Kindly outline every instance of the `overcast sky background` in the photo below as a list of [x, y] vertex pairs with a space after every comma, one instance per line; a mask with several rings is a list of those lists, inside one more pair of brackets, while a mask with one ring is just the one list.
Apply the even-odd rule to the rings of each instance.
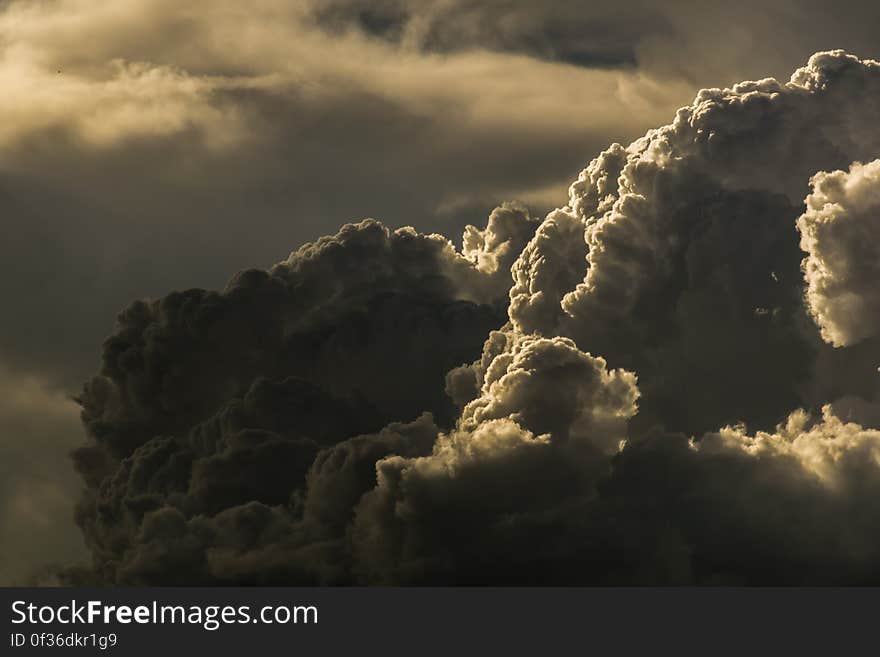
[[68, 399], [97, 367], [102, 339], [112, 330], [115, 314], [133, 299], [196, 286], [217, 288], [242, 267], [268, 267], [304, 242], [365, 217], [442, 233], [457, 241], [465, 224], [481, 224], [499, 202], [517, 198], [539, 215], [566, 202], [566, 189], [582, 167], [610, 142], [627, 143], [653, 126], [662, 125], [702, 87], [726, 86], [740, 80], [789, 75], [815, 51], [842, 47], [862, 57], [880, 57], [878, 3], [766, 2], [597, 2], [328, 0], [182, 3], [169, 0], [68, 1], [0, 3], [0, 196], [3, 318], [0, 339], [0, 582], [23, 581], [43, 565], [84, 555], [71, 515], [78, 484], [65, 454], [83, 440], [76, 405]]

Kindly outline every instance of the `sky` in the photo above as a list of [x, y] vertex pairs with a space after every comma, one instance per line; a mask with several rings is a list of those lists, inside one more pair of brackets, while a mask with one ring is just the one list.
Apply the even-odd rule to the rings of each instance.
[[[328, 0], [182, 3], [165, 0], [0, 3], [0, 214], [3, 218], [0, 355], [0, 582], [40, 581], [56, 568], [95, 560], [99, 567], [81, 577], [120, 582], [177, 582], [185, 571], [233, 582], [479, 582], [477, 553], [494, 554], [498, 533], [461, 548], [437, 536], [452, 527], [482, 526], [496, 506], [462, 518], [452, 512], [479, 486], [498, 486], [507, 467], [547, 493], [527, 502], [507, 490], [498, 504], [529, 516], [507, 541], [559, 534], [572, 548], [557, 558], [522, 557], [550, 582], [569, 575], [585, 551], [610, 564], [585, 524], [610, 524], [608, 545], [633, 543], [627, 521], [644, 499], [634, 494], [597, 504], [589, 493], [621, 441], [639, 442], [658, 430], [721, 445], [708, 467], [670, 438], [657, 457], [698, 481], [742, 455], [722, 453], [728, 444], [771, 445], [776, 471], [791, 467], [793, 436], [848, 432], [862, 446], [873, 416], [873, 381], [860, 371], [838, 379], [871, 352], [880, 304], [872, 298], [873, 252], [860, 250], [875, 210], [877, 96], [873, 71], [837, 74], [837, 64], [817, 62], [815, 76], [845, 80], [826, 93], [804, 78], [797, 83], [820, 100], [759, 85], [766, 115], [731, 96], [703, 91], [772, 77], [784, 84], [815, 52], [842, 49], [864, 60], [880, 58], [877, 3], [763, 2], [530, 2], [514, 0]], [[682, 581], [733, 570], [697, 521], [667, 521], [671, 529], [650, 532], [659, 547], [605, 571]], [[631, 150], [631, 173], [611, 144], [627, 144], [672, 121], [688, 105], [718, 138], [699, 150], [681, 125]], [[778, 332], [716, 320], [708, 298], [721, 293], [778, 320]], [[326, 468], [333, 453], [377, 486], [364, 497], [339, 501]], [[309, 488], [249, 489], [270, 454], [319, 492], [327, 479], [324, 503]], [[540, 374], [547, 359], [563, 362], [572, 384], [557, 393], [518, 387], [517, 367]], [[305, 400], [309, 417], [317, 407], [351, 421], [292, 431], [279, 407]], [[585, 453], [553, 448], [521, 464], [519, 452], [583, 433], [597, 437]], [[854, 557], [828, 577], [862, 577], [869, 527], [847, 539]], [[648, 449], [615, 455], [622, 463], [607, 485], [629, 490]], [[170, 459], [133, 502], [137, 464], [165, 449]], [[523, 430], [532, 436], [486, 474], [480, 451], [521, 440]], [[244, 513], [263, 528], [256, 553], [231, 529]], [[598, 217], [639, 217], [635, 197], [647, 199], [653, 224], [611, 220], [607, 231], [590, 228]], [[416, 518], [401, 530], [387, 516], [406, 479], [413, 499], [397, 499]], [[190, 545], [166, 572], [155, 565], [175, 551], [150, 533]], [[706, 518], [708, 511], [669, 503], [660, 517]], [[692, 246], [668, 254], [645, 236], [656, 232]], [[730, 532], [745, 525], [773, 547], [760, 521], [730, 515]], [[698, 229], [674, 199], [703, 198]], [[436, 480], [451, 458], [463, 469], [454, 486]], [[642, 280], [692, 280], [642, 294]], [[534, 478], [534, 463], [543, 463], [564, 489]], [[792, 503], [822, 493], [800, 488], [785, 478]], [[826, 401], [839, 409], [815, 425], [796, 413], [819, 415]], [[831, 431], [844, 405], [860, 423]], [[792, 557], [790, 581], [818, 555]], [[185, 494], [168, 472], [186, 462]], [[736, 576], [760, 580], [768, 561]], [[243, 477], [236, 493], [220, 485], [234, 473]], [[859, 509], [856, 494], [828, 507]], [[489, 393], [502, 362], [510, 377]], [[721, 491], [701, 489], [700, 500], [724, 499]], [[581, 502], [578, 524], [561, 519]], [[296, 439], [255, 438], [257, 429]], [[569, 417], [567, 404], [596, 411]], [[502, 566], [485, 580], [507, 582]], [[278, 566], [254, 572], [256, 559]], [[379, 219], [342, 232], [341, 225]]]

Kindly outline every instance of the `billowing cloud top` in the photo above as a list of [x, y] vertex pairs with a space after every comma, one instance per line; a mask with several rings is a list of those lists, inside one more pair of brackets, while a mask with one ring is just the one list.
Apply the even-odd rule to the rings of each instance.
[[801, 247], [809, 256], [804, 259], [803, 266], [808, 285], [807, 298], [810, 310], [826, 340], [837, 346], [846, 346], [876, 335], [880, 321], [880, 301], [876, 284], [880, 275], [880, 249], [876, 235], [880, 227], [880, 159], [864, 165], [859, 162], [850, 165], [849, 171], [821, 172], [812, 177], [813, 193], [806, 198], [807, 210], [798, 220], [797, 226], [801, 233]]
[[496, 208], [486, 229], [467, 228], [461, 253], [443, 238], [366, 221], [305, 246], [268, 272], [244, 271], [220, 293], [193, 290], [130, 306], [105, 344], [103, 368], [80, 396], [91, 442], [77, 452], [77, 464], [88, 485], [78, 516], [94, 558], [93, 567], [68, 573], [71, 579], [125, 583], [860, 583], [880, 581], [880, 522], [871, 507], [880, 487], [878, 300], [873, 290], [880, 162], [880, 63], [836, 51], [816, 54], [785, 83], [767, 79], [702, 91], [671, 122], [627, 146], [614, 144], [592, 161], [571, 187], [569, 200], [537, 224], [521, 206]]

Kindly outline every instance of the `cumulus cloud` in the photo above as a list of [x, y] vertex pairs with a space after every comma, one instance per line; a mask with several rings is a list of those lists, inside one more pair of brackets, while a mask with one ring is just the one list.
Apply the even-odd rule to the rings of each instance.
[[[103, 578], [122, 581], [173, 581], [174, 575], [151, 575], [150, 545], [185, 526], [179, 559], [203, 559], [211, 541], [188, 533], [219, 515], [229, 520], [263, 505], [270, 520], [305, 525], [311, 533], [322, 533], [312, 525], [328, 524], [340, 533], [328, 481], [360, 491], [369, 487], [375, 461], [389, 451], [407, 454], [407, 446], [381, 427], [392, 421], [415, 421], [413, 432], [425, 424], [438, 431], [431, 418], [416, 419], [427, 410], [441, 422], [451, 422], [454, 410], [444, 391], [446, 371], [474, 359], [487, 332], [503, 323], [511, 263], [538, 223], [522, 207], [511, 205], [493, 211], [485, 230], [467, 227], [462, 253], [441, 235], [421, 235], [409, 227], [392, 231], [374, 220], [345, 226], [337, 233], [301, 247], [269, 271], [241, 271], [220, 293], [193, 289], [156, 300], [138, 301], [119, 315], [117, 331], [105, 342], [102, 372], [88, 382], [79, 398], [92, 443], [75, 451], [76, 465], [89, 487], [78, 516]], [[306, 481], [319, 492], [306, 499]], [[180, 573], [199, 572], [190, 562]], [[352, 438], [378, 431], [376, 438]]]
[[[514, 203], [493, 210], [486, 229], [466, 228], [461, 252], [444, 237], [365, 221], [308, 244], [268, 271], [244, 270], [219, 293], [195, 289], [129, 305], [104, 347], [102, 368], [79, 397], [90, 441], [74, 455], [87, 487], [77, 515], [93, 557], [95, 581], [128, 583], [845, 583], [878, 581], [877, 526], [870, 511], [879, 480], [878, 431], [870, 426], [877, 386], [874, 330], [853, 337], [851, 326], [871, 325], [870, 251], [854, 249], [875, 218], [875, 165], [852, 165], [848, 173], [816, 174], [876, 158], [880, 63], [837, 51], [817, 53], [785, 83], [770, 78], [702, 91], [667, 124], [624, 147], [615, 143], [591, 162], [570, 188], [569, 200], [539, 223]], [[828, 259], [835, 252], [834, 288], [819, 280], [828, 301], [817, 316], [811, 258]], [[370, 20], [347, 36], [386, 49], [396, 26]], [[842, 326], [835, 306], [852, 292], [866, 321]], [[395, 64], [387, 62], [388, 86], [413, 90], [422, 83], [393, 76]], [[818, 215], [832, 217], [835, 229], [814, 239]], [[831, 329], [848, 336], [837, 350], [823, 340]], [[808, 253], [806, 298], [797, 230]], [[322, 19], [348, 21], [344, 2]], [[811, 176], [816, 187], [804, 214], [803, 196]], [[405, 52], [423, 57], [430, 39]]]
[[878, 527], [870, 510], [878, 481], [877, 431], [841, 421], [827, 410], [819, 419], [800, 410], [771, 432], [748, 433], [743, 427], [727, 427], [696, 440], [673, 434], [655, 433], [626, 447], [612, 462], [609, 473], [597, 486], [599, 493], [569, 519], [582, 559], [569, 561], [574, 578], [586, 582], [680, 584], [776, 584], [865, 583], [878, 581], [876, 542]]
[[770, 428], [794, 406], [822, 402], [805, 392], [822, 351], [805, 321], [795, 221], [800, 212], [805, 182], [818, 170], [868, 156], [880, 149], [874, 120], [880, 81], [879, 64], [837, 52], [817, 54], [785, 84], [771, 79], [700, 91], [692, 105], [679, 110], [672, 124], [651, 131], [625, 148], [616, 144], [596, 158], [572, 186], [569, 204], [550, 215], [514, 266], [510, 316], [515, 331], [571, 336], [581, 347], [605, 356], [611, 365], [637, 371], [643, 395], [640, 422], [658, 421], [672, 429], [696, 434], [727, 423], [742, 421]]
[[374, 434], [362, 435], [363, 429], [383, 424], [357, 403], [333, 397], [304, 380], [291, 378], [278, 382], [259, 379], [242, 399], [235, 399], [184, 435], [151, 438], [122, 460], [98, 488], [91, 488], [80, 504], [78, 518], [94, 556], [97, 581], [158, 584], [227, 582], [232, 583], [339, 583], [347, 581], [344, 537], [353, 504], [375, 484], [374, 462], [390, 453], [417, 455], [429, 450], [438, 429], [428, 414], [409, 424], [391, 424]]
[[870, 508], [880, 480], [877, 431], [841, 421], [828, 410], [818, 419], [800, 410], [771, 432], [748, 433], [743, 427], [727, 427], [694, 440], [679, 434], [658, 433], [626, 444], [619, 453], [604, 462], [579, 460], [574, 453], [554, 454], [550, 438], [538, 439], [507, 420], [491, 420], [465, 440], [474, 446], [456, 451], [450, 438], [441, 437], [432, 456], [415, 459], [389, 458], [379, 462], [379, 486], [361, 499], [354, 533], [367, 581], [533, 584], [767, 584], [868, 583], [878, 579], [876, 540], [880, 526]]
[[[413, 225], [423, 232], [454, 235], [507, 198], [518, 198], [543, 211], [555, 202], [585, 156], [610, 138], [633, 138], [692, 93], [687, 83], [661, 84], [633, 70], [602, 70], [501, 48], [457, 47], [442, 54], [376, 39], [357, 30], [326, 29], [313, 5], [265, 0], [250, 3], [218, 2], [189, 6], [163, 0], [125, 0], [113, 4], [78, 0], [60, 3], [6, 2], [0, 9], [0, 83], [7, 101], [0, 108], [0, 210], [5, 222], [0, 258], [15, 275], [0, 277], [4, 310], [0, 333], [0, 366], [13, 377], [38, 378], [50, 389], [74, 394], [100, 361], [99, 337], [113, 330], [113, 315], [135, 298], [164, 296], [172, 289], [221, 287], [232, 272], [277, 261], [293, 246], [333, 232], [345, 222], [378, 215], [390, 226]], [[411, 418], [431, 407], [446, 426], [454, 412], [440, 385], [430, 391], [404, 377], [375, 379], [389, 358], [431, 374], [475, 358], [486, 331], [499, 325], [504, 309], [407, 301], [390, 294], [337, 319], [318, 352], [289, 356], [305, 368], [332, 361], [323, 376], [339, 389], [333, 370], [362, 373], [348, 388], [370, 389]], [[100, 405], [109, 432], [137, 444], [157, 426], [155, 410], [179, 393], [194, 402], [193, 418], [214, 409], [198, 391], [218, 371], [216, 405], [250, 389], [244, 354], [229, 354], [223, 365], [156, 386], [148, 374], [137, 378], [139, 388], [122, 406], [149, 406], [127, 435]], [[501, 277], [484, 277], [461, 301], [505, 294], [504, 270], [520, 247], [508, 241], [499, 234], [473, 235], [468, 257], [500, 270]], [[59, 477], [48, 504], [58, 536], [46, 545], [68, 545], [70, 533], [68, 500], [79, 495], [77, 481]], [[66, 453], [79, 430], [71, 423], [69, 435], [52, 434], [57, 455]], [[421, 348], [424, 342], [454, 345], [455, 356]], [[14, 402], [0, 395], [0, 415], [20, 416]], [[227, 326], [246, 342], [260, 329]], [[17, 423], [0, 428], [4, 441], [16, 441]], [[164, 412], [173, 416], [186, 406], [172, 401]], [[209, 349], [194, 349], [193, 358], [212, 359]], [[87, 468], [96, 479], [104, 466], [98, 461]], [[9, 505], [20, 508], [22, 499], [9, 492]], [[229, 313], [247, 311], [226, 303]]]
[[636, 411], [637, 388], [632, 373], [608, 370], [604, 361], [579, 351], [569, 339], [523, 338], [507, 355], [494, 361], [478, 398], [467, 405], [454, 431], [438, 436], [430, 455], [410, 459], [396, 454], [376, 463], [377, 487], [363, 497], [356, 508], [353, 535], [356, 571], [369, 582], [430, 582], [439, 577], [454, 582], [518, 579], [510, 561], [527, 561], [534, 546], [527, 544], [544, 517], [560, 513], [573, 501], [587, 494], [607, 455], [617, 452], [626, 435], [626, 422]]
[[[503, 258], [506, 248], [517, 252], [535, 224], [523, 209], [502, 208], [494, 213], [485, 232], [469, 229], [467, 236], [488, 235], [490, 244], [479, 248], [472, 244], [463, 256], [441, 235], [420, 235], [409, 227], [392, 231], [374, 220], [345, 226], [336, 234], [303, 246], [269, 271], [251, 270], [238, 273], [221, 293], [192, 289], [155, 300], [137, 301], [119, 315], [117, 331], [105, 342], [102, 371], [87, 384], [81, 397], [86, 425], [117, 456], [124, 455], [152, 435], [187, 427], [215, 410], [230, 397], [243, 394], [257, 376], [304, 376], [337, 394], [361, 396], [388, 420], [413, 418], [425, 409], [443, 414], [445, 371], [472, 358], [487, 331], [502, 323], [504, 299], [491, 293], [507, 288], [501, 281], [511, 275], [492, 258]], [[493, 265], [477, 259], [477, 253], [487, 254]]]
[[807, 301], [812, 315], [820, 328], [823, 338], [835, 346], [847, 346], [875, 335], [880, 324], [880, 303], [876, 283], [880, 275], [880, 252], [877, 245], [877, 231], [880, 226], [880, 159], [867, 164], [855, 163], [847, 171], [823, 172], [812, 177], [813, 191], [806, 199], [807, 210], [798, 220], [797, 225], [801, 235], [801, 248], [808, 254], [802, 264], [807, 284]]
[[[873, 104], [880, 75], [879, 65], [837, 52], [818, 54], [786, 84], [768, 80], [701, 92], [692, 106], [680, 110], [674, 122], [626, 148], [614, 145], [593, 161], [572, 187], [569, 206], [550, 213], [514, 266], [509, 325], [489, 337], [480, 360], [447, 376], [447, 387], [463, 408], [459, 428], [471, 433], [438, 437], [434, 455], [417, 459], [388, 458], [378, 464], [379, 486], [360, 501], [354, 534], [368, 580], [423, 582], [622, 582], [781, 583], [874, 581], [876, 522], [864, 521], [878, 474], [875, 431], [841, 419], [829, 405], [818, 422], [807, 411], [787, 412], [800, 405], [813, 406], [830, 392], [820, 380], [832, 372], [843, 388], [836, 406], [868, 418], [876, 383], [873, 361], [828, 350], [818, 338], [804, 307], [796, 224], [804, 184], [825, 163], [860, 159], [878, 147]], [[493, 391], [517, 358], [522, 340], [564, 340], [567, 335], [572, 350], [587, 349], [638, 375], [626, 434], [611, 432], [603, 455], [586, 462], [569, 454], [558, 463], [534, 455], [544, 446], [579, 431], [580, 420], [563, 409], [603, 408], [595, 398], [568, 405], [579, 389], [549, 363], [509, 374], [509, 384]], [[492, 462], [477, 484], [455, 469], [470, 445], [496, 445], [499, 460], [529, 448], [532, 468]], [[496, 477], [526, 484], [528, 499], [520, 500], [512, 485], [494, 497]], [[578, 481], [564, 489], [571, 466], [579, 469]], [[456, 494], [458, 486], [474, 492], [466, 505]], [[768, 429], [749, 434], [741, 422]], [[604, 435], [588, 424], [584, 435]], [[456, 521], [472, 529], [453, 533]], [[516, 395], [515, 380], [529, 383]]]

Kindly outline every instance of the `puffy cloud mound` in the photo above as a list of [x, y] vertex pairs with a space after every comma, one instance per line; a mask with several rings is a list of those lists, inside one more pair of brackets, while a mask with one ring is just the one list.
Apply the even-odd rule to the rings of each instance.
[[815, 54], [786, 84], [771, 79], [700, 91], [692, 105], [679, 110], [672, 124], [656, 129], [626, 148], [615, 144], [591, 162], [571, 187], [569, 205], [550, 214], [515, 265], [510, 314], [514, 331], [569, 336], [582, 348], [603, 355], [611, 365], [637, 371], [643, 395], [640, 423], [660, 422], [670, 429], [697, 433], [740, 420], [769, 429], [794, 406], [822, 402], [820, 395], [808, 395], [813, 366], [822, 349], [805, 319], [795, 219], [801, 214], [806, 181], [818, 170], [842, 166], [880, 152], [876, 117], [880, 111], [880, 63], [837, 52]]
[[355, 502], [375, 484], [375, 461], [391, 453], [409, 455], [427, 454], [439, 429], [427, 414], [408, 424], [392, 424], [374, 434], [358, 435], [355, 427], [365, 425], [356, 408], [296, 378], [278, 383], [259, 380], [242, 400], [236, 400], [182, 437], [154, 437], [123, 459], [109, 477], [80, 504], [80, 521], [94, 555], [98, 580], [130, 584], [228, 583], [233, 584], [323, 584], [351, 582], [345, 532]]
[[842, 421], [826, 407], [820, 420], [799, 410], [773, 431], [750, 434], [741, 426], [727, 427], [694, 441], [680, 435], [656, 434], [624, 450], [614, 461], [610, 475], [598, 486], [600, 492], [584, 512], [586, 545], [603, 545], [595, 555], [608, 569], [585, 574], [588, 581], [643, 583], [787, 584], [872, 583], [880, 582], [879, 523], [872, 504], [880, 485], [880, 432]]
[[[589, 493], [609, 454], [617, 451], [626, 435], [626, 421], [635, 413], [638, 394], [633, 374], [617, 370], [608, 371], [604, 360], [582, 352], [568, 339], [523, 338], [504, 357], [495, 360], [483, 384], [480, 397], [467, 405], [454, 431], [439, 436], [430, 455], [412, 458], [394, 455], [377, 462], [378, 485], [357, 504], [353, 536], [358, 573], [369, 581], [431, 582], [439, 578], [457, 582], [505, 580], [515, 577], [516, 568], [531, 554], [535, 532], [551, 517], [566, 513], [570, 505]], [[542, 540], [555, 541], [549, 534]]]
[[431, 456], [412, 459], [392, 457], [379, 462], [379, 486], [363, 497], [357, 511], [354, 535], [363, 581], [421, 583], [438, 581], [462, 584], [760, 584], [875, 583], [880, 581], [879, 524], [872, 501], [880, 489], [880, 432], [839, 420], [827, 407], [819, 420], [800, 410], [773, 431], [750, 434], [741, 426], [727, 427], [694, 440], [680, 434], [656, 433], [628, 443], [613, 457], [602, 461], [576, 444], [565, 447], [547, 435], [536, 437], [508, 419], [490, 420], [468, 435], [441, 436]]
[[[880, 64], [835, 52], [817, 54], [785, 84], [770, 79], [703, 91], [667, 125], [627, 147], [613, 145], [592, 162], [572, 187], [569, 205], [550, 213], [513, 267], [509, 324], [489, 336], [480, 360], [449, 373], [446, 387], [463, 411], [455, 432], [440, 435], [431, 456], [412, 459], [390, 457], [378, 463], [379, 485], [359, 503], [353, 534], [358, 571], [366, 581], [436, 582], [779, 583], [875, 581], [880, 573], [874, 549], [878, 526], [869, 512], [880, 470], [876, 456], [876, 431], [842, 420], [835, 409], [868, 418], [876, 393], [875, 344], [856, 351], [828, 349], [805, 311], [796, 225], [807, 181], [819, 169], [846, 164], [878, 150], [877, 101], [880, 96]], [[564, 343], [574, 353], [595, 352], [631, 382], [630, 395], [584, 395], [595, 376], [558, 367]], [[609, 414], [628, 419], [627, 432], [600, 430], [591, 413], [608, 414], [602, 399], [637, 399], [640, 407]], [[523, 344], [556, 344], [552, 357], [534, 357]], [[798, 405], [813, 409], [834, 398], [818, 423]], [[575, 453], [569, 445], [604, 446]], [[569, 439], [573, 435], [594, 437], [585, 443]], [[760, 430], [751, 435], [743, 422]]]
[[86, 427], [115, 456], [122, 456], [155, 434], [180, 431], [205, 418], [230, 398], [244, 394], [259, 375], [279, 379], [293, 374], [313, 380], [336, 394], [361, 394], [390, 420], [416, 417], [423, 410], [442, 411], [443, 376], [448, 368], [469, 359], [488, 330], [499, 324], [503, 296], [491, 293], [510, 272], [487, 265], [529, 237], [526, 228], [514, 228], [517, 219], [525, 225], [534, 223], [522, 209], [499, 209], [484, 233], [490, 237], [482, 247], [472, 245], [474, 230], [468, 231], [470, 261], [440, 235], [421, 235], [408, 228], [391, 231], [374, 220], [345, 226], [337, 234], [304, 246], [269, 271], [253, 270], [238, 273], [221, 293], [196, 289], [171, 294], [158, 300], [137, 301], [119, 315], [117, 331], [105, 342], [102, 371], [87, 384], [82, 396]]
[[877, 285], [880, 276], [880, 159], [867, 164], [853, 163], [848, 171], [822, 172], [812, 177], [813, 191], [807, 198], [807, 211], [798, 219], [797, 226], [801, 233], [801, 247], [808, 255], [803, 262], [809, 308], [825, 340], [836, 346], [851, 345], [874, 335], [880, 326], [880, 294]]
[[237, 274], [221, 293], [193, 289], [135, 303], [120, 314], [116, 332], [105, 342], [102, 371], [86, 384], [80, 398], [83, 419], [92, 441], [75, 452], [75, 461], [89, 488], [78, 515], [103, 577], [125, 581], [154, 581], [132, 562], [141, 563], [145, 526], [151, 517], [171, 518], [168, 504], [185, 519], [214, 516], [249, 503], [286, 506], [305, 485], [306, 473], [321, 451], [354, 436], [377, 431], [388, 422], [414, 419], [427, 410], [445, 423], [452, 419], [453, 406], [443, 390], [446, 371], [474, 359], [488, 331], [502, 324], [511, 264], [537, 224], [521, 206], [507, 205], [494, 211], [485, 230], [468, 227], [463, 254], [440, 235], [422, 235], [407, 227], [393, 232], [374, 220], [343, 227], [337, 234], [304, 246], [269, 271], [250, 270]]
[[[468, 228], [460, 254], [443, 238], [364, 223], [308, 245], [269, 272], [244, 272], [223, 293], [189, 292], [131, 306], [106, 346], [104, 371], [85, 387], [84, 417], [94, 442], [77, 456], [90, 485], [80, 516], [102, 580], [125, 582], [352, 583], [860, 583], [880, 581], [880, 524], [872, 510], [880, 485], [877, 360], [880, 356], [870, 279], [875, 221], [877, 164], [852, 165], [848, 173], [815, 174], [875, 158], [880, 150], [880, 63], [837, 51], [816, 54], [784, 84], [771, 78], [703, 92], [672, 121], [626, 147], [615, 143], [592, 161], [571, 187], [568, 204], [551, 212], [537, 228], [522, 207], [497, 208], [484, 231]], [[802, 273], [797, 229], [808, 257]], [[816, 190], [802, 202], [811, 176]]]

